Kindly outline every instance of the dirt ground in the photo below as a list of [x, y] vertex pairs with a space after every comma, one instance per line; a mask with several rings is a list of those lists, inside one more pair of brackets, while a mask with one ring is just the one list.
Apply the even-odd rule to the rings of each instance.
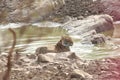
[[[38, 60], [38, 57], [33, 54], [29, 55], [20, 55], [17, 58], [13, 57], [12, 64], [11, 79], [12, 80], [118, 80], [120, 75], [119, 68], [120, 70], [120, 58], [109, 58], [97, 60], [82, 60], [74, 53], [68, 52], [67, 54], [65, 53], [57, 53], [56, 56], [52, 57], [51, 58], [51, 55], [53, 56], [54, 53], [50, 53], [50, 54], [49, 56], [48, 54], [46, 59], [44, 56], [46, 56], [46, 55], [42, 56], [41, 59]], [[0, 57], [0, 74], [2, 74], [1, 77], [1, 79], [3, 74], [4, 76], [5, 69], [6, 71], [7, 55], [3, 54], [1, 54]]]

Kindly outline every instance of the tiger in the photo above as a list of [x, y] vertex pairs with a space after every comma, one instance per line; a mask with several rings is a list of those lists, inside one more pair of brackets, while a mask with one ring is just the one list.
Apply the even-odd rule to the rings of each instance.
[[51, 53], [55, 53], [66, 52], [70, 51], [70, 46], [73, 46], [73, 41], [71, 37], [69, 36], [62, 36], [61, 38], [55, 45], [51, 46], [38, 47], [36, 50], [35, 54], [37, 55], [40, 54]]

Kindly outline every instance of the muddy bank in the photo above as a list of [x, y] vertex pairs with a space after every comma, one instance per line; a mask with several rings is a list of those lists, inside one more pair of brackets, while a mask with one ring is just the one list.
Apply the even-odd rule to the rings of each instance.
[[[11, 76], [11, 80], [46, 80], [110, 80], [110, 79], [114, 80], [118, 80], [120, 75], [119, 73], [120, 65], [119, 66], [120, 59], [119, 57], [115, 58], [108, 58], [96, 60], [82, 60], [74, 53], [69, 52], [67, 53], [57, 53], [55, 57], [55, 53], [49, 53], [49, 57], [47, 53], [47, 56], [51, 59], [46, 58], [42, 58], [42, 60], [37, 61], [37, 56], [36, 56], [33, 54], [26, 55], [24, 54], [19, 54], [19, 56], [14, 55], [12, 62], [13, 62]], [[7, 55], [3, 54], [1, 54], [0, 57], [0, 65], [1, 71], [0, 69], [0, 74], [3, 74], [6, 68], [6, 63]], [[54, 56], [54, 60], [53, 57], [50, 56]], [[2, 76], [2, 75], [0, 76], [1, 78]]]

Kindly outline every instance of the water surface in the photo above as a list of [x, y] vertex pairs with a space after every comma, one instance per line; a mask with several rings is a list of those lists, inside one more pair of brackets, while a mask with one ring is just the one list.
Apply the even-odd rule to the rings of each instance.
[[[40, 24], [29, 25], [27, 26], [23, 26], [23, 24], [17, 24], [15, 25], [16, 27], [13, 26], [12, 28], [14, 29], [17, 35], [17, 39], [16, 50], [17, 48], [20, 52], [21, 53], [26, 53], [28, 54], [35, 53], [36, 48], [41, 46], [50, 45], [55, 45], [59, 40], [63, 34], [64, 35], [67, 34], [67, 30], [66, 32], [65, 30], [60, 28], [61, 27], [57, 27], [59, 25], [55, 23], [52, 24], [53, 27], [51, 27], [51, 26], [44, 23], [44, 24], [43, 26], [41, 22]], [[80, 37], [76, 35], [77, 36], [73, 36], [71, 35], [72, 39], [73, 37], [74, 44], [71, 48], [71, 51], [75, 52], [75, 53], [83, 59], [94, 59], [103, 58], [105, 57], [115, 55], [113, 54], [109, 54], [106, 52], [109, 52], [113, 50], [112, 46], [107, 46], [103, 47], [103, 46], [101, 47], [95, 46], [91, 44], [82, 44], [81, 41]], [[0, 25], [0, 45], [2, 52], [8, 52], [9, 47], [10, 48], [12, 41], [12, 36], [10, 32], [8, 30], [6, 26], [8, 26], [7, 24], [5, 27], [2, 25]], [[57, 26], [54, 26], [54, 24], [57, 25]]]

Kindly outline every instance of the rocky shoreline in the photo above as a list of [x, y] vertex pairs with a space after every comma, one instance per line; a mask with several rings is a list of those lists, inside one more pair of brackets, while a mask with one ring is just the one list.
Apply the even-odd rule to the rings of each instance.
[[[11, 80], [112, 80], [118, 80], [120, 75], [119, 73], [120, 65], [120, 59], [119, 57], [113, 58], [108, 58], [96, 60], [81, 60], [75, 53], [71, 52], [67, 52], [63, 53], [52, 53], [44, 54], [39, 57], [43, 57], [39, 60], [37, 60], [37, 56], [33, 54], [20, 54], [19, 56], [14, 54], [14, 56], [12, 62], [12, 67], [11, 76]], [[0, 74], [0, 80], [2, 80], [2, 75], [4, 75], [4, 72], [6, 68], [7, 58], [7, 54], [0, 54], [0, 69], [1, 67]], [[45, 57], [46, 55], [47, 57], [46, 59]], [[44, 55], [44, 58], [43, 56]]]

